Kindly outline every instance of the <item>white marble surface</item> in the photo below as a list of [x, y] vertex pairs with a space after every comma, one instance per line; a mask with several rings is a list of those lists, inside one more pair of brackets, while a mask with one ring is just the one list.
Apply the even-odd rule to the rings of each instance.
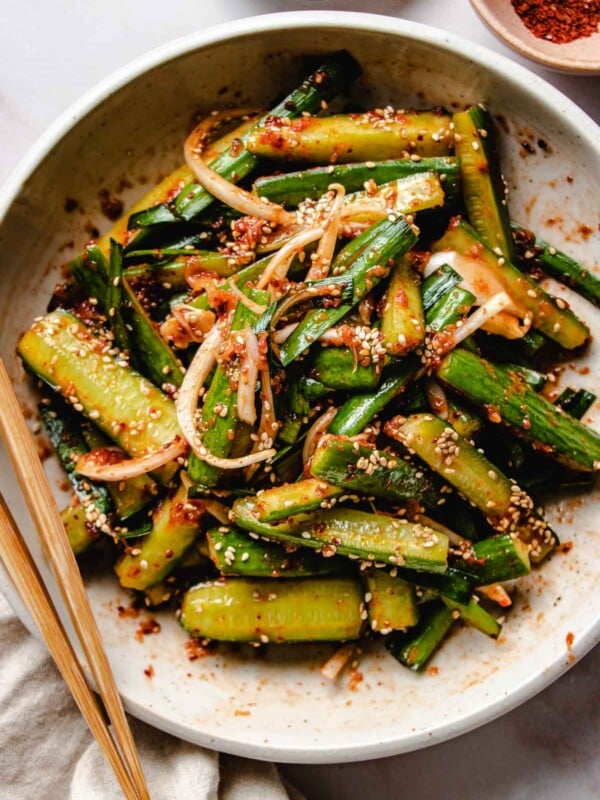
[[[201, 27], [241, 17], [284, 10], [313, 9], [360, 10], [399, 16], [441, 27], [527, 63], [495, 39], [474, 14], [466, 0], [382, 0], [378, 2], [253, 0], [147, 0], [143, 3], [132, 0], [24, 0], [3, 7], [3, 24], [0, 30], [0, 180], [4, 179], [35, 139], [72, 101], [106, 75], [147, 50]], [[600, 671], [600, 649], [596, 650], [545, 692], [505, 717], [459, 739], [416, 753], [363, 764], [311, 767], [303, 766], [285, 767], [285, 772], [311, 800], [342, 797], [351, 800], [367, 797], [388, 800], [406, 795], [415, 800], [442, 797], [459, 800], [518, 800], [535, 797], [547, 800], [594, 800], [600, 796], [600, 699], [597, 676]], [[596, 121], [600, 121], [600, 79], [567, 77], [527, 64], [583, 107]], [[365, 725], [377, 725], [372, 718]]]

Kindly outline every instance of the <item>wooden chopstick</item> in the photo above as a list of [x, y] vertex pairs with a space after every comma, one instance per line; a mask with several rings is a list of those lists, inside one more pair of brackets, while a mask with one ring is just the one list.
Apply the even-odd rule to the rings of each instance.
[[75, 558], [66, 535], [60, 514], [4, 364], [0, 358], [0, 432], [30, 512], [37, 529], [44, 552], [52, 570], [95, 681], [96, 687], [112, 724], [114, 734], [128, 768], [140, 800], [150, 800], [149, 794], [137, 751], [111, 671]]
[[70, 643], [50, 597], [4, 499], [0, 493], [0, 557], [17, 590], [45, 641], [49, 651], [89, 727], [113, 769], [125, 796], [129, 800], [137, 800], [138, 794], [105, 723], [103, 715], [95, 696], [88, 685], [76, 655]]

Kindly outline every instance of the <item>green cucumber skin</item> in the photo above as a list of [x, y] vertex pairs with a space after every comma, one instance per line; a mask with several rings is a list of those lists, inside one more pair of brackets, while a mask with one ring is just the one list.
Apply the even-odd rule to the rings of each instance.
[[424, 526], [384, 516], [341, 507], [296, 515], [277, 525], [261, 522], [256, 515], [256, 501], [251, 498], [239, 498], [233, 505], [234, 522], [240, 527], [275, 541], [317, 549], [330, 555], [339, 554], [390, 565], [399, 564], [409, 569], [433, 573], [444, 573], [447, 568], [448, 541], [445, 535], [433, 532]]
[[573, 418], [581, 420], [589, 409], [597, 399], [596, 395], [586, 390], [581, 389], [575, 390], [568, 388], [555, 400], [555, 405], [560, 407]]
[[445, 572], [436, 574], [406, 570], [398, 567], [397, 576], [412, 584], [430, 591], [435, 591], [460, 603], [468, 603], [477, 582], [470, 576], [451, 566]]
[[99, 535], [98, 529], [95, 528], [87, 522], [85, 510], [82, 505], [66, 507], [61, 513], [61, 517], [67, 536], [70, 545], [76, 557], [87, 551], [92, 544], [98, 539]]
[[[462, 437], [449, 425], [441, 419], [430, 414], [414, 414], [397, 427], [393, 419], [387, 431], [413, 451], [448, 482], [461, 492], [489, 518], [501, 518], [509, 511], [511, 504], [511, 484], [508, 478], [484, 455]], [[453, 454], [447, 455], [445, 451], [446, 441]]]
[[[351, 306], [342, 293], [342, 302], [338, 307], [324, 308], [316, 308], [306, 314], [304, 318], [280, 348], [279, 358], [283, 366], [287, 366], [302, 355], [322, 334], [339, 321], [351, 310]], [[367, 256], [370, 246], [376, 242], [380, 233], [386, 229], [385, 220], [369, 228], [346, 245], [335, 258], [333, 265], [334, 270], [344, 270], [344, 276], [357, 263], [362, 264]], [[351, 277], [341, 279], [351, 286]]]
[[45, 402], [40, 403], [38, 407], [40, 416], [61, 465], [65, 471], [69, 480], [77, 496], [84, 507], [93, 505], [99, 514], [110, 515], [113, 511], [113, 503], [107, 487], [103, 483], [91, 481], [76, 473], [76, 464], [79, 457], [90, 451], [83, 434], [81, 420], [76, 413], [65, 404], [53, 398]]
[[123, 259], [122, 248], [111, 239], [110, 259], [108, 263], [100, 250], [93, 246], [71, 264], [71, 270], [76, 278], [89, 293], [97, 298], [102, 309], [107, 316], [117, 344], [121, 350], [129, 352], [132, 364], [158, 387], [169, 384], [177, 388], [181, 385], [183, 378], [181, 366], [167, 342], [161, 337], [123, 273]]
[[385, 634], [393, 630], [399, 630], [411, 627], [417, 624], [419, 617], [414, 586], [380, 569], [376, 569], [364, 575], [365, 587], [367, 591], [366, 598], [369, 623], [372, 630]]
[[423, 342], [425, 335], [425, 322], [420, 287], [420, 278], [418, 274], [413, 268], [407, 258], [402, 258], [397, 260], [391, 274], [385, 298], [385, 302], [381, 322], [381, 331], [383, 342], [390, 354], [394, 356], [405, 355]]
[[[201, 417], [201, 434], [203, 444], [210, 452], [219, 457], [228, 457], [232, 448], [239, 423], [237, 412], [237, 392], [231, 388], [229, 377], [224, 369], [218, 365], [216, 369], [203, 403]], [[221, 470], [201, 460], [193, 452], [189, 458], [188, 474], [193, 481], [208, 486], [216, 486], [222, 474]], [[231, 325], [231, 331], [242, 330], [246, 324], [252, 326], [260, 316], [241, 303], [237, 304]], [[266, 293], [245, 289], [257, 303], [265, 299]], [[216, 415], [213, 410], [219, 404], [225, 405], [227, 412], [224, 416]]]
[[544, 387], [547, 381], [547, 375], [531, 368], [526, 367], [519, 364], [502, 364], [505, 369], [514, 371], [528, 386], [537, 392], [541, 391]]
[[345, 641], [359, 638], [363, 629], [361, 614], [363, 596], [360, 582], [357, 578], [329, 576], [287, 580], [276, 585], [269, 579], [228, 578], [218, 582], [208, 582], [192, 588], [185, 594], [182, 605], [180, 621], [185, 630], [193, 636], [224, 641], [268, 643], [315, 641]]
[[106, 301], [108, 308], [108, 321], [114, 336], [115, 345], [122, 351], [130, 353], [132, 358], [132, 351], [129, 333], [124, 320], [123, 311], [122, 272], [123, 264], [122, 247], [111, 238], [110, 243], [110, 255], [107, 269], [105, 275], [107, 280]]
[[428, 613], [424, 615], [416, 628], [410, 630], [406, 633], [395, 633], [387, 637], [385, 644], [390, 653], [401, 663], [411, 669], [417, 671], [423, 668], [439, 646], [455, 622], [453, 612], [443, 604], [439, 605], [434, 603]]
[[302, 375], [299, 379], [299, 391], [309, 403], [314, 403], [334, 391], [333, 387], [326, 385], [320, 381], [306, 375]]
[[411, 359], [406, 359], [390, 366], [383, 374], [381, 382], [375, 392], [352, 397], [343, 404], [332, 421], [328, 431], [334, 435], [357, 436], [387, 404], [403, 390], [413, 377], [419, 366]]
[[373, 114], [336, 114], [325, 117], [304, 117], [284, 126], [280, 125], [274, 114], [266, 126], [250, 131], [247, 141], [248, 150], [257, 156], [274, 159], [315, 164], [358, 162], [370, 160], [377, 161], [402, 158], [408, 151], [423, 157], [449, 156], [453, 148], [453, 137], [449, 126], [450, 117], [442, 112], [415, 112], [403, 114], [400, 119], [386, 120], [385, 126], [373, 124]]
[[[133, 254], [142, 250], [171, 250], [188, 248], [199, 249], [212, 245], [218, 245], [218, 236], [213, 227], [215, 222], [203, 220], [201, 224], [196, 222], [189, 223], [178, 221], [168, 224], [153, 225], [149, 227], [140, 228], [123, 249], [124, 262], [128, 268], [146, 260], [146, 256], [134, 256]], [[232, 219], [238, 214], [236, 212], [226, 215]]]
[[437, 375], [442, 382], [456, 390], [480, 407], [497, 411], [503, 423], [514, 429], [534, 446], [567, 466], [577, 470], [596, 471], [600, 468], [600, 435], [577, 420], [562, 412], [553, 404], [532, 390], [512, 372], [461, 349], [457, 349], [445, 357], [437, 371]]
[[[445, 203], [445, 194], [441, 181], [437, 174], [428, 172], [402, 178], [379, 186], [372, 189], [352, 193], [345, 196], [344, 205], [349, 220], [358, 222], [373, 223], [380, 219], [382, 210], [386, 209], [389, 214], [398, 214], [407, 215], [442, 207]], [[364, 206], [357, 210], [357, 206]]]
[[153, 516], [152, 528], [149, 534], [143, 538], [137, 548], [140, 552], [135, 555], [129, 553], [123, 556], [116, 565], [115, 570], [122, 587], [143, 591], [163, 581], [180, 561], [189, 547], [196, 539], [200, 532], [200, 518], [203, 512], [202, 501], [189, 502], [186, 489], [181, 485], [172, 497], [165, 499], [158, 507]]
[[271, 489], [267, 489], [255, 496], [255, 510], [259, 521], [268, 523], [286, 519], [293, 515], [315, 510], [328, 503], [330, 499], [341, 495], [343, 490], [321, 479], [309, 478], [293, 483], [286, 483]]
[[294, 444], [297, 440], [304, 424], [303, 420], [309, 421], [310, 413], [310, 405], [309, 401], [302, 391], [301, 386], [302, 375], [300, 370], [292, 365], [286, 373], [287, 391], [277, 396], [276, 401], [277, 417], [282, 423], [277, 435], [278, 440], [289, 445]]
[[564, 282], [600, 309], [600, 280], [588, 270], [580, 265], [564, 253], [557, 251], [553, 254], [550, 252], [553, 248], [542, 240], [536, 238], [536, 246], [544, 248], [538, 258], [545, 272], [560, 281]]
[[206, 534], [210, 558], [223, 575], [232, 576], [286, 579], [328, 574], [338, 574], [345, 569], [344, 560], [339, 558], [324, 558], [310, 550], [304, 549], [288, 552], [279, 544], [250, 538], [248, 532], [233, 528], [225, 529], [216, 528], [209, 530]]
[[[241, 139], [245, 144], [251, 131], [261, 129], [269, 118], [273, 116], [292, 118], [299, 116], [304, 112], [314, 113], [320, 110], [321, 102], [330, 100], [359, 75], [360, 69], [354, 59], [345, 50], [331, 55], [327, 62], [308, 77], [303, 83], [267, 114], [260, 119]], [[162, 218], [163, 223], [173, 223], [181, 220], [190, 221], [195, 220], [215, 199], [199, 184], [192, 184], [185, 187], [172, 203], [161, 206], [164, 210]], [[245, 148], [240, 153], [232, 154], [231, 148], [211, 162], [211, 168], [230, 181], [237, 182], [246, 177], [256, 167], [257, 158]]]
[[531, 259], [522, 259], [521, 264], [525, 266], [539, 264], [547, 274], [570, 287], [580, 294], [593, 304], [600, 309], [600, 279], [585, 267], [566, 254], [531, 232], [513, 222], [512, 226], [517, 243], [520, 244], [520, 239], [525, 239], [525, 249], [532, 251], [535, 256]]
[[462, 620], [466, 623], [492, 638], [496, 639], [500, 634], [503, 626], [475, 600], [473, 599], [467, 604], [458, 603], [450, 598], [442, 596], [443, 603], [452, 611], [458, 611]]
[[[123, 272], [123, 277], [130, 282], [134, 280], [146, 282], [149, 281], [160, 284], [164, 287], [164, 283], [168, 283], [174, 292], [184, 292], [186, 296], [189, 288], [184, 276], [186, 264], [185, 260], [177, 258], [166, 262], [162, 260], [155, 263], [145, 263], [138, 266], [127, 267]], [[195, 255], [197, 251], [188, 251], [190, 256]], [[148, 251], [147, 256], [157, 252], [155, 251]]]
[[259, 196], [289, 207], [294, 207], [307, 198], [316, 200], [327, 191], [330, 183], [341, 183], [349, 193], [362, 190], [366, 181], [373, 180], [377, 186], [407, 176], [431, 171], [443, 176], [443, 187], [448, 201], [452, 202], [456, 199], [458, 191], [459, 167], [457, 159], [450, 157], [423, 158], [419, 163], [408, 159], [397, 159], [375, 162], [342, 164], [326, 167], [318, 167], [301, 171], [260, 177], [254, 183], [253, 190]]
[[473, 544], [474, 560], [462, 563], [458, 568], [476, 579], [479, 585], [488, 585], [514, 579], [529, 574], [531, 569], [528, 551], [528, 546], [518, 539], [513, 539], [510, 534], [504, 534], [479, 541]]
[[[18, 343], [17, 350], [27, 368], [65, 397], [74, 396], [86, 415], [111, 439], [133, 457], [145, 455], [158, 449], [180, 435], [174, 404], [170, 398], [132, 369], [119, 365], [115, 359], [106, 355], [106, 346], [79, 320], [68, 312], [56, 310], [35, 322]], [[174, 463], [162, 468], [159, 473], [162, 482], [168, 482], [179, 467]], [[136, 424], [136, 434], [131, 433], [132, 422]]]
[[[371, 447], [353, 442], [345, 437], [335, 436], [327, 436], [320, 441], [309, 463], [310, 473], [315, 477], [340, 487], [347, 492], [357, 492], [390, 500], [396, 503], [418, 502], [428, 508], [434, 508], [439, 498], [437, 487], [428, 476], [398, 455], [388, 451], [376, 451]], [[358, 463], [369, 463], [373, 455], [376, 461], [369, 470], [356, 468]], [[381, 456], [386, 459], [385, 467], [381, 461]]]
[[122, 278], [122, 293], [124, 304], [123, 315], [129, 326], [129, 335], [132, 347], [142, 372], [159, 388], [169, 385], [179, 388], [183, 381], [183, 375], [182, 366], [168, 344], [158, 332], [154, 324], [139, 301], [127, 279]]
[[[410, 356], [391, 364], [384, 370], [380, 384], [375, 392], [355, 396], [348, 399], [340, 408], [330, 425], [329, 432], [337, 435], [356, 436], [368, 425], [377, 414], [381, 413], [388, 403], [401, 393], [420, 369], [420, 364], [414, 357]], [[460, 280], [460, 276], [448, 266], [443, 266], [422, 283], [422, 298], [423, 306], [429, 325], [437, 325], [437, 315], [431, 311], [438, 300]]]
[[[116, 514], [119, 520], [128, 520], [156, 501], [159, 489], [157, 484], [149, 475], [145, 474], [121, 482], [107, 483], [106, 487], [112, 498]], [[87, 422], [82, 427], [82, 434], [89, 449], [105, 448], [111, 445], [110, 440], [94, 426]]]
[[232, 262], [230, 258], [218, 252], [207, 250], [198, 250], [166, 248], [162, 250], [132, 251], [131, 258], [144, 256], [148, 259], [159, 259], [150, 262], [128, 267], [124, 270], [123, 274], [126, 279], [148, 280], [162, 285], [163, 288], [175, 291], [182, 290], [187, 294], [189, 286], [185, 278], [185, 271], [189, 258], [193, 258], [199, 269], [205, 270], [223, 278], [229, 278], [240, 271], [238, 266]]
[[286, 340], [280, 349], [280, 361], [283, 366], [288, 366], [297, 359], [318, 340], [318, 338], [343, 318], [352, 309], [351, 305], [343, 303], [337, 307], [329, 308], [317, 308], [309, 312]]
[[444, 264], [424, 280], [421, 285], [422, 302], [424, 311], [427, 312], [443, 297], [460, 283], [462, 279], [460, 275], [448, 264]]
[[377, 387], [380, 377], [379, 365], [371, 363], [365, 366], [357, 362], [356, 354], [346, 347], [334, 347], [328, 346], [316, 349], [311, 375], [326, 387], [333, 390], [360, 391], [373, 390]]
[[[338, 321], [388, 274], [389, 270], [388, 262], [408, 251], [416, 241], [417, 237], [413, 229], [401, 217], [393, 221], [383, 219], [364, 234], [361, 242], [367, 242], [363, 249], [352, 250], [353, 259], [339, 280], [352, 284], [352, 296], [349, 302], [344, 301], [338, 308], [316, 309], [309, 313], [281, 346], [279, 355], [282, 365], [286, 366], [296, 359], [326, 331]], [[336, 278], [324, 279], [324, 283], [334, 283]], [[347, 256], [342, 250], [342, 265]], [[334, 267], [340, 267], [340, 261], [336, 260]]]
[[475, 296], [470, 292], [459, 287], [455, 287], [446, 294], [441, 297], [428, 311], [425, 318], [427, 324], [433, 331], [439, 331], [457, 322], [467, 314], [476, 300]]
[[433, 252], [449, 250], [478, 259], [493, 271], [511, 298], [532, 316], [534, 327], [551, 339], [567, 349], [574, 349], [584, 344], [590, 337], [589, 328], [568, 308], [559, 308], [555, 300], [534, 281], [508, 261], [501, 262], [498, 255], [491, 250], [474, 229], [463, 220], [455, 218], [442, 238], [432, 245]]
[[498, 248], [506, 259], [514, 262], [514, 251], [504, 185], [500, 169], [500, 161], [496, 148], [493, 122], [488, 111], [480, 106], [473, 106], [463, 112], [454, 113], [453, 117], [456, 155], [460, 159], [462, 191], [468, 215], [472, 225], [493, 251]]
[[101, 312], [107, 315], [109, 307], [108, 288], [106, 277], [108, 273], [108, 263], [100, 249], [95, 245], [88, 245], [81, 254], [69, 264], [69, 270], [77, 282], [85, 291], [88, 296], [98, 301], [98, 305]]
[[470, 409], [465, 408], [461, 403], [457, 403], [454, 398], [447, 399], [448, 411], [448, 421], [457, 432], [461, 436], [469, 440], [478, 434], [482, 428], [483, 422], [480, 416], [475, 413]]

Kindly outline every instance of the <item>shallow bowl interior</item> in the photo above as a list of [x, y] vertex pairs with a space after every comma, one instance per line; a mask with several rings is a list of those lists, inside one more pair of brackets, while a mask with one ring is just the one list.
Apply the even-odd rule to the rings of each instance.
[[[104, 188], [130, 202], [181, 160], [182, 141], [196, 112], [229, 104], [266, 106], [297, 82], [304, 70], [304, 56], [347, 47], [365, 70], [352, 93], [361, 104], [459, 107], [486, 100], [497, 118], [513, 216], [593, 265], [593, 238], [582, 225], [598, 230], [594, 212], [600, 204], [599, 164], [598, 133], [586, 116], [537, 77], [489, 52], [434, 29], [383, 17], [322, 12], [286, 14], [248, 20], [198, 34], [137, 62], [102, 85], [54, 127], [12, 179], [2, 198], [7, 210], [0, 228], [0, 349], [26, 407], [33, 411], [35, 402], [14, 353], [16, 340], [35, 315], [42, 313], [62, 264], [98, 230], [105, 231], [110, 223], [101, 215], [99, 192]], [[440, 672], [419, 677], [398, 666], [381, 648], [369, 648], [361, 660], [362, 680], [351, 691], [346, 677], [336, 686], [321, 680], [318, 668], [332, 648], [273, 647], [267, 654], [243, 648], [189, 661], [185, 647], [186, 638], [170, 614], [156, 614], [163, 628], [159, 636], [134, 637], [140, 619], [119, 616], [118, 607], [129, 602], [110, 574], [85, 576], [120, 689], [131, 712], [161, 728], [203, 745], [262, 758], [312, 763], [363, 759], [403, 752], [456, 735], [501, 714], [541, 689], [593, 645], [598, 635], [600, 551], [591, 536], [594, 525], [592, 500], [565, 498], [551, 508], [551, 518], [565, 538], [576, 543], [568, 555], [556, 555], [542, 571], [523, 581], [498, 643], [468, 629], [451, 638], [433, 662]], [[46, 577], [47, 571], [3, 454], [3, 487]], [[591, 320], [594, 310], [581, 300], [576, 306]], [[576, 379], [593, 387], [593, 371]], [[78, 201], [76, 210], [65, 211], [66, 197]], [[58, 485], [56, 466], [46, 461], [51, 478]], [[573, 634], [574, 645], [567, 651], [566, 634]], [[596, 363], [596, 352], [586, 354], [586, 363]], [[155, 668], [151, 679], [143, 673], [150, 664]]]

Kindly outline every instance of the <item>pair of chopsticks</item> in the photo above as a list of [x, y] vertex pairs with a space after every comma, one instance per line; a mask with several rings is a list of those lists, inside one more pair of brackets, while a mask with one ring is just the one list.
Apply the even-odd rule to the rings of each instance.
[[4, 364], [0, 358], [0, 433], [39, 535], [46, 558], [53, 572], [94, 679], [101, 700], [114, 732], [114, 739], [106, 722], [102, 709], [87, 682], [81, 666], [71, 645], [45, 586], [12, 516], [0, 493], [0, 557], [45, 641], [83, 716], [113, 769], [127, 800], [151, 800], [136, 748], [89, 603], [74, 555], [68, 541], [57, 506]]

